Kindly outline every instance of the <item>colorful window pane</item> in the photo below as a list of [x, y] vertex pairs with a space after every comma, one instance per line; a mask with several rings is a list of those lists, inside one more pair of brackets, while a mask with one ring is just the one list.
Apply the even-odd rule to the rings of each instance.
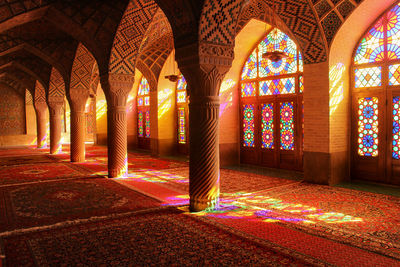
[[[285, 34], [278, 29], [274, 28], [267, 36], [258, 46], [259, 68], [259, 77], [265, 77], [273, 75], [279, 75], [293, 73], [297, 71], [297, 47], [295, 43]], [[266, 52], [271, 52], [274, 51], [281, 51], [286, 53], [287, 57], [277, 62], [272, 62], [271, 60], [262, 58], [262, 55]]]
[[369, 68], [355, 69], [355, 88], [373, 87], [380, 86], [381, 86], [381, 81], [382, 77], [381, 72], [381, 67], [371, 67]]
[[259, 85], [259, 92], [260, 96], [269, 95], [288, 94], [295, 93], [295, 78], [281, 78], [283, 79], [279, 79], [271, 80], [261, 81]]
[[254, 123], [255, 125], [254, 113], [255, 109], [253, 104], [248, 104], [250, 105], [244, 105], [243, 108], [243, 146], [248, 147], [253, 147], [255, 146], [254, 137]]
[[354, 59], [354, 63], [357, 64], [367, 63], [381, 61], [384, 59], [384, 32], [385, 28], [383, 24], [383, 18], [377, 22], [365, 36], [361, 41], [357, 49], [356, 54]]
[[274, 149], [274, 133], [273, 124], [274, 118], [273, 103], [268, 103], [270, 104], [263, 104], [262, 107], [262, 120], [261, 124], [262, 132], [262, 148]]
[[300, 76], [299, 79], [299, 92], [302, 93], [303, 93], [304, 89], [304, 85], [303, 76]]
[[186, 103], [186, 91], [178, 91], [177, 94], [177, 103]]
[[186, 142], [186, 130], [185, 113], [185, 109], [183, 108], [179, 108], [178, 111], [178, 121], [179, 125], [178, 130], [178, 142], [181, 144], [185, 144]]
[[241, 96], [244, 97], [256, 96], [256, 83], [242, 83], [241, 86]]
[[301, 53], [299, 53], [299, 72], [303, 72], [303, 62]]
[[183, 75], [182, 76], [178, 81], [177, 89], [178, 91], [183, 90], [185, 90], [186, 92], [187, 87], [187, 83]]
[[283, 102], [280, 106], [280, 136], [281, 150], [294, 150], [294, 109], [293, 102]]
[[138, 113], [138, 133], [139, 137], [143, 137], [144, 133], [143, 120], [143, 113], [144, 112], [140, 111]]
[[145, 96], [147, 97], [144, 97], [145, 103], [144, 104], [145, 106], [149, 106], [150, 104], [149, 96]]
[[242, 71], [242, 79], [252, 79], [257, 77], [257, 57], [256, 48], [249, 57], [246, 62], [244, 67]]
[[360, 98], [358, 101], [358, 154], [361, 156], [370, 156], [374, 157], [378, 156], [378, 97], [367, 97], [365, 98]]
[[400, 40], [400, 9], [399, 4], [392, 8], [387, 14], [387, 19], [388, 21], [387, 26], [388, 48], [387, 46], [388, 55], [388, 59], [399, 59], [400, 57], [400, 46], [399, 48]]
[[400, 83], [400, 64], [397, 64], [389, 66], [389, 85], [399, 85]]
[[146, 130], [146, 134], [145, 132], [146, 136], [144, 137], [149, 138], [150, 136], [150, 111], [146, 111], [145, 114], [146, 118], [145, 116]]
[[392, 157], [395, 159], [400, 159], [400, 139], [399, 141], [400, 133], [400, 96], [395, 96], [397, 97], [393, 97], [393, 126], [392, 133], [393, 131], [392, 140]]
[[146, 78], [144, 76], [141, 80], [138, 91], [138, 95], [148, 95], [150, 90], [149, 84]]
[[144, 98], [140, 97], [138, 99], [138, 106], [143, 106], [143, 99]]

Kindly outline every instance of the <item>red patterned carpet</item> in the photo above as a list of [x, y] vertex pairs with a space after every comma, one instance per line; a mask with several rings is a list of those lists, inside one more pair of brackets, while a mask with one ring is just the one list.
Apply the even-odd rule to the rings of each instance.
[[84, 169], [77, 166], [73, 164], [59, 163], [38, 163], [34, 164], [26, 164], [0, 167], [0, 185], [8, 185], [24, 183], [31, 182], [36, 182], [50, 180], [54, 180], [70, 178], [86, 177], [90, 175], [91, 173]]
[[207, 265], [224, 266], [304, 266], [312, 264], [322, 264], [324, 263], [312, 258], [258, 239], [243, 237], [232, 232], [197, 220], [171, 209], [154, 212], [139, 213], [134, 216], [53, 230], [44, 231], [20, 236], [5, 238], [5, 251], [10, 259], [7, 263], [8, 266], [74, 266], [78, 265], [91, 266], [183, 266], [203, 266]]
[[5, 249], [6, 261], [5, 266], [47, 266], [106, 265], [110, 266], [133, 265], [145, 265], [162, 266], [167, 265], [280, 266], [400, 266], [400, 198], [333, 187], [325, 186], [231, 170], [221, 169], [220, 177], [221, 189], [220, 208], [214, 212], [188, 213], [188, 165], [184, 162], [154, 158], [146, 154], [128, 153], [130, 178], [112, 180], [104, 178], [94, 178], [94, 174], [107, 174], [107, 152], [105, 147], [87, 146], [87, 162], [79, 164], [68, 162], [69, 154], [53, 155], [39, 154], [31, 148], [16, 157], [20, 150], [1, 150], [5, 156], [0, 158], [0, 257], [2, 243]]

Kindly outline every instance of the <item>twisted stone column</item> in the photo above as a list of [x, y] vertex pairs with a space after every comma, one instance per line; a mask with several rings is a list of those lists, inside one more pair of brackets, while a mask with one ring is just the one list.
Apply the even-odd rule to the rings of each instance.
[[70, 146], [71, 152], [71, 162], [85, 162], [85, 150], [86, 128], [86, 123], [85, 108], [87, 100], [89, 96], [89, 91], [86, 89], [81, 89], [71, 88], [70, 92], [70, 96], [71, 118], [70, 116], [71, 130], [70, 134], [71, 142]]
[[108, 154], [108, 170], [110, 178], [121, 177], [127, 177], [128, 173], [127, 136], [127, 100], [129, 92], [132, 88], [134, 77], [133, 75], [115, 74], [108, 73], [110, 74], [101, 76], [101, 83], [106, 95], [107, 101], [107, 120]]
[[61, 136], [62, 124], [61, 126], [62, 118], [62, 114], [64, 102], [62, 98], [55, 100], [49, 100], [48, 105], [49, 105], [50, 117], [50, 154], [56, 154], [61, 152], [62, 150]]
[[36, 119], [37, 125], [37, 148], [45, 148], [47, 147], [46, 138], [47, 138], [46, 131], [46, 109], [48, 108], [46, 103], [44, 102], [35, 102]]
[[70, 146], [71, 150], [71, 162], [85, 162], [85, 148], [86, 126], [86, 119], [85, 112], [81, 111], [71, 110], [71, 116], [70, 120], [71, 124], [71, 130], [70, 134], [71, 138], [71, 142]]
[[179, 67], [186, 79], [188, 84], [189, 108], [189, 128], [190, 132], [189, 139], [190, 162], [189, 179], [190, 209], [192, 211], [212, 210], [218, 207], [219, 201], [220, 186], [219, 139], [219, 91], [222, 80], [226, 72], [230, 69], [233, 58], [233, 46], [213, 44], [206, 42], [200, 42], [180, 47], [176, 46], [176, 56]]
[[219, 133], [218, 129], [219, 121], [219, 96], [210, 96], [191, 99], [189, 106], [190, 149], [190, 170], [189, 174], [190, 180], [189, 188], [190, 200], [190, 211], [199, 211], [208, 209], [212, 209], [218, 206], [220, 189], [219, 156]]
[[108, 164], [109, 176], [110, 178], [117, 177], [127, 177], [128, 172], [127, 151], [127, 121], [126, 106], [109, 106], [107, 111], [108, 141]]

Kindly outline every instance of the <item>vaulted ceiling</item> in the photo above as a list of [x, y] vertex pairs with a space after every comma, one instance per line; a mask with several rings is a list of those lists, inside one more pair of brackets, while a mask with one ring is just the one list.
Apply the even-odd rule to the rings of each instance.
[[[0, 0], [0, 82], [8, 85], [31, 90], [35, 81], [39, 81], [47, 91], [49, 87], [50, 79], [53, 68], [57, 70], [68, 89], [71, 81], [71, 74], [77, 73], [72, 69], [80, 64], [74, 63], [78, 46], [83, 45], [85, 49], [95, 60], [87, 60], [92, 66], [83, 66], [87, 70], [96, 69], [100, 75], [112, 72], [133, 74], [135, 67], [146, 75], [150, 83], [156, 84], [162, 68], [168, 56], [174, 48], [197, 42], [217, 43], [223, 45], [232, 45], [236, 34], [253, 18], [270, 23], [274, 9], [278, 17], [277, 24], [297, 41], [304, 56], [305, 64], [326, 61], [330, 45], [336, 33], [345, 20], [363, 0], [167, 0], [69, 0]], [[96, 75], [86, 73], [87, 78]]]

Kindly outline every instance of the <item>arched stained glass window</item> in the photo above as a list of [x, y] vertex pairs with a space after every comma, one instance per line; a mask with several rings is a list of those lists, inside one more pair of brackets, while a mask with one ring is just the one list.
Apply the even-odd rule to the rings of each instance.
[[182, 74], [181, 77], [177, 82], [176, 89], [176, 94], [177, 116], [177, 135], [178, 149], [180, 153], [187, 154], [188, 148], [188, 116], [187, 93], [187, 82]]
[[144, 148], [149, 148], [149, 141], [151, 132], [150, 129], [150, 86], [146, 78], [143, 76], [140, 83], [138, 88], [137, 101], [137, 107], [138, 113], [137, 117], [138, 123], [137, 122], [138, 128], [139, 147]]
[[380, 17], [362, 37], [354, 52], [352, 73], [353, 77], [352, 82], [353, 107], [352, 146], [353, 155], [352, 174], [353, 178], [372, 180], [376, 181], [394, 183], [396, 179], [400, 182], [400, 152], [399, 131], [400, 69], [400, 4], [397, 4]]
[[[258, 164], [272, 167], [302, 169], [302, 94], [304, 90], [302, 73], [303, 69], [302, 57], [295, 42], [286, 34], [275, 28], [268, 33], [262, 41], [258, 43], [245, 62], [242, 70], [240, 87], [241, 117], [241, 159], [243, 163]], [[274, 51], [281, 51], [285, 55], [281, 60], [273, 61], [264, 55]]]

